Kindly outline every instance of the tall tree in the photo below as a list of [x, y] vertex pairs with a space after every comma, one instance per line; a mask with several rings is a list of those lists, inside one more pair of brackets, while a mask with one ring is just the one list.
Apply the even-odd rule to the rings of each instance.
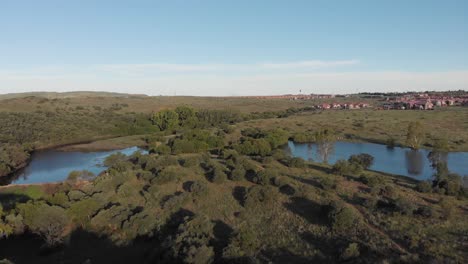
[[425, 135], [423, 125], [419, 122], [411, 122], [408, 127], [406, 142], [406, 143], [410, 148], [415, 149], [419, 149], [423, 142], [425, 138]]
[[153, 114], [152, 120], [154, 125], [158, 126], [161, 131], [164, 131], [170, 129], [174, 129], [179, 123], [179, 116], [176, 111], [170, 110], [164, 110]]

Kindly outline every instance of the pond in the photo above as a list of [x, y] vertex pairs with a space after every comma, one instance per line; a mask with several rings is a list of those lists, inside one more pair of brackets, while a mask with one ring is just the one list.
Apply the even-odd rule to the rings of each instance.
[[147, 152], [137, 147], [131, 147], [125, 149], [109, 151], [91, 152], [66, 152], [54, 150], [47, 150], [34, 152], [31, 157], [30, 163], [23, 169], [8, 179], [1, 179], [3, 180], [2, 184], [25, 184], [42, 183], [59, 182], [65, 180], [71, 171], [78, 170], [87, 170], [97, 175], [106, 169], [106, 167], [102, 165], [105, 158], [114, 153], [120, 152], [126, 155], [130, 155], [139, 150], [140, 150], [144, 153]]
[[[343, 159], [347, 160], [351, 155], [365, 153], [372, 155], [374, 158], [374, 163], [369, 169], [388, 173], [406, 176], [419, 180], [427, 180], [432, 178], [434, 171], [428, 158], [429, 150], [414, 150], [407, 148], [394, 147], [389, 149], [386, 145], [370, 143], [340, 142], [336, 142], [333, 151], [329, 156], [328, 163], [333, 164], [338, 160]], [[320, 157], [317, 152], [317, 146], [314, 144], [300, 143], [295, 143], [289, 140], [287, 150], [295, 157], [300, 157], [307, 160], [321, 161]], [[449, 170], [462, 176], [468, 175], [468, 152], [449, 152], [446, 157]]]

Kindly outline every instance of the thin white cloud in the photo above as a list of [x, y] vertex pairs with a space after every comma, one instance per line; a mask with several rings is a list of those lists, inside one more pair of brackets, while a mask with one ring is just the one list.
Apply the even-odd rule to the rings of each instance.
[[218, 74], [182, 74], [174, 76], [167, 75], [157, 77], [139, 78], [127, 77], [115, 78], [111, 76], [91, 75], [69, 75], [65, 77], [55, 79], [40, 78], [10, 79], [0, 76], [0, 93], [6, 93], [36, 91], [77, 91], [82, 90], [109, 91], [129, 93], [142, 93], [150, 95], [187, 95], [212, 96], [265, 95], [298, 93], [300, 89], [304, 93], [352, 93], [369, 91], [370, 92], [445, 90], [468, 90], [468, 70], [464, 71], [432, 72], [328, 72], [297, 73], [264, 73], [252, 75], [240, 74], [229, 76]]
[[269, 69], [296, 69], [300, 68], [315, 69], [328, 68], [340, 66], [355, 65], [360, 63], [359, 60], [351, 60], [333, 61], [329, 61], [314, 60], [310, 61], [304, 61], [284, 63], [265, 63], [261, 65], [263, 67]]
[[347, 66], [359, 64], [359, 60], [343, 60], [333, 61], [311, 60], [309, 61], [301, 61], [281, 63], [264, 63], [242, 64], [211, 63], [205, 64], [185, 64], [163, 63], [139, 64], [111, 64], [95, 65], [91, 67], [93, 70], [102, 71], [109, 73], [122, 75], [135, 76], [165, 74], [192, 73], [230, 73], [247, 72], [254, 73], [272, 71], [303, 70], [313, 70]]

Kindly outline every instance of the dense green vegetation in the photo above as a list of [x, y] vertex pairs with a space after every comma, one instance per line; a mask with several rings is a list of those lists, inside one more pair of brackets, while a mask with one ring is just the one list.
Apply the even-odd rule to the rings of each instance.
[[[396, 144], [414, 143], [415, 148], [430, 144], [432, 151], [429, 158], [437, 172], [432, 182], [421, 182], [366, 170], [373, 164], [373, 157], [366, 154], [354, 155], [331, 166], [326, 164], [327, 156], [336, 140], [344, 139], [348, 133], [346, 119], [324, 124], [322, 118], [346, 114], [340, 112], [316, 113], [304, 106], [275, 111], [251, 112], [179, 106], [152, 112], [131, 113], [123, 101], [103, 108], [85, 107], [53, 112], [47, 111], [0, 113], [1, 129], [0, 172], [8, 173], [27, 161], [29, 152], [34, 149], [103, 137], [142, 135], [150, 154], [135, 153], [129, 156], [118, 153], [108, 157], [104, 164], [110, 168], [96, 178], [89, 171], [74, 171], [63, 183], [25, 186], [8, 186], [0, 188], [0, 260], [4, 258], [15, 263], [319, 263], [327, 262], [372, 263], [464, 263], [468, 259], [466, 245], [468, 198], [460, 176], [449, 172], [443, 155], [454, 146], [453, 139], [427, 133], [418, 136], [419, 130], [409, 121], [400, 126]], [[290, 138], [303, 142], [315, 142], [320, 146], [322, 155], [320, 163], [289, 157], [281, 148]], [[367, 130], [375, 129], [371, 125], [380, 113], [358, 111], [347, 114], [362, 123]], [[389, 131], [381, 140], [396, 134]], [[355, 136], [364, 128], [355, 128]]]

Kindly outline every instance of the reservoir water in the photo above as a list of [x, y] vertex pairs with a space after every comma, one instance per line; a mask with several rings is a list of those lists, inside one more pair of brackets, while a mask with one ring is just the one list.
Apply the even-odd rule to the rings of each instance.
[[139, 150], [144, 151], [137, 147], [132, 147], [124, 149], [110, 151], [90, 152], [66, 152], [54, 150], [47, 150], [34, 152], [31, 157], [30, 163], [25, 168], [21, 170], [6, 182], [2, 184], [25, 184], [40, 183], [59, 182], [65, 180], [71, 171], [87, 170], [97, 175], [106, 169], [106, 167], [102, 165], [105, 158], [114, 153], [120, 152], [126, 155], [130, 155]]
[[[333, 151], [329, 157], [328, 163], [333, 164], [338, 160], [343, 159], [347, 160], [353, 154], [367, 153], [374, 157], [374, 164], [369, 168], [378, 171], [406, 176], [419, 180], [426, 180], [431, 179], [435, 171], [431, 166], [430, 160], [428, 158], [429, 150], [422, 149], [420, 150], [414, 150], [407, 148], [394, 147], [389, 149], [386, 145], [370, 143], [340, 142], [336, 142]], [[300, 157], [306, 160], [313, 160], [321, 163], [320, 157], [317, 152], [317, 146], [314, 144], [300, 143], [295, 143], [289, 140], [287, 149], [293, 157]], [[449, 152], [446, 156], [448, 167], [451, 172], [456, 173], [463, 177], [468, 174], [468, 152]]]

